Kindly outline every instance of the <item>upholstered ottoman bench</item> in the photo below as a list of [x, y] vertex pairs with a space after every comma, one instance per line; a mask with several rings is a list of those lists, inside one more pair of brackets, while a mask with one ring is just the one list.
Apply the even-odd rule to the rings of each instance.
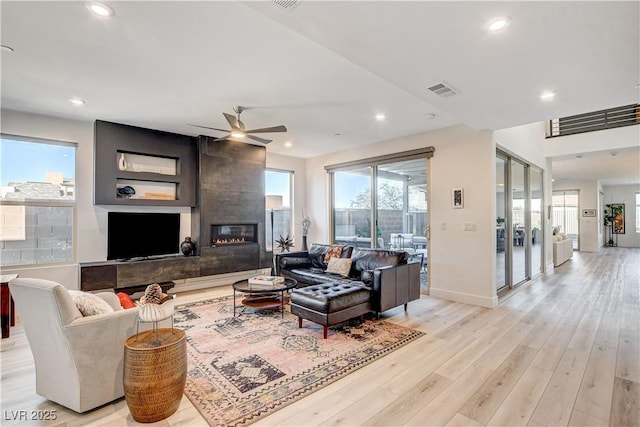
[[364, 314], [371, 310], [371, 290], [363, 284], [361, 285], [357, 283], [328, 283], [309, 286], [292, 290], [290, 301], [291, 313], [298, 316], [299, 327], [302, 327], [302, 320], [306, 319], [323, 326], [323, 335], [326, 340], [328, 333], [328, 327], [359, 316], [363, 319]]

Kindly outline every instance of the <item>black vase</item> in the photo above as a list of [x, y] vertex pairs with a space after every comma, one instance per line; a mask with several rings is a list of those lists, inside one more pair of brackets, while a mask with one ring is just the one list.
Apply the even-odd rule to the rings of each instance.
[[184, 256], [190, 256], [194, 254], [195, 250], [195, 244], [191, 239], [191, 237], [185, 237], [185, 240], [181, 243], [180, 248], [180, 249]]
[[307, 236], [305, 235], [303, 236], [302, 237], [302, 246], [301, 250], [304, 251], [308, 251], [307, 242]]

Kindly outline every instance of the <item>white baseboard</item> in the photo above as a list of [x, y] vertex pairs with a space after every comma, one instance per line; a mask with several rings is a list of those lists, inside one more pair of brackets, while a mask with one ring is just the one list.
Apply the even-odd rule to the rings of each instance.
[[497, 294], [492, 297], [487, 297], [462, 293], [448, 290], [431, 287], [429, 296], [444, 299], [489, 308], [493, 308], [497, 306], [498, 302]]
[[171, 293], [177, 293], [196, 290], [229, 285], [237, 281], [246, 279], [258, 275], [266, 275], [270, 274], [270, 268], [238, 272], [215, 275], [179, 280], [174, 280], [176, 286], [168, 291]]

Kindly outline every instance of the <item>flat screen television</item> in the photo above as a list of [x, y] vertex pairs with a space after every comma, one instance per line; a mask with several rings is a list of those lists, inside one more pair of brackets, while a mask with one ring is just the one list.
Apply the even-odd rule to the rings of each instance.
[[107, 260], [128, 260], [134, 258], [146, 258], [164, 255], [179, 254], [180, 213], [141, 213], [119, 212], [108, 212], [108, 237]]

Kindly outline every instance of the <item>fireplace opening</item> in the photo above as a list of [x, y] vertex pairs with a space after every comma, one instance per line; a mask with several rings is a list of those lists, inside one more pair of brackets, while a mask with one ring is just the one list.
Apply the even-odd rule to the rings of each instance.
[[258, 241], [257, 224], [213, 224], [211, 227], [211, 246], [233, 245], [257, 243]]

